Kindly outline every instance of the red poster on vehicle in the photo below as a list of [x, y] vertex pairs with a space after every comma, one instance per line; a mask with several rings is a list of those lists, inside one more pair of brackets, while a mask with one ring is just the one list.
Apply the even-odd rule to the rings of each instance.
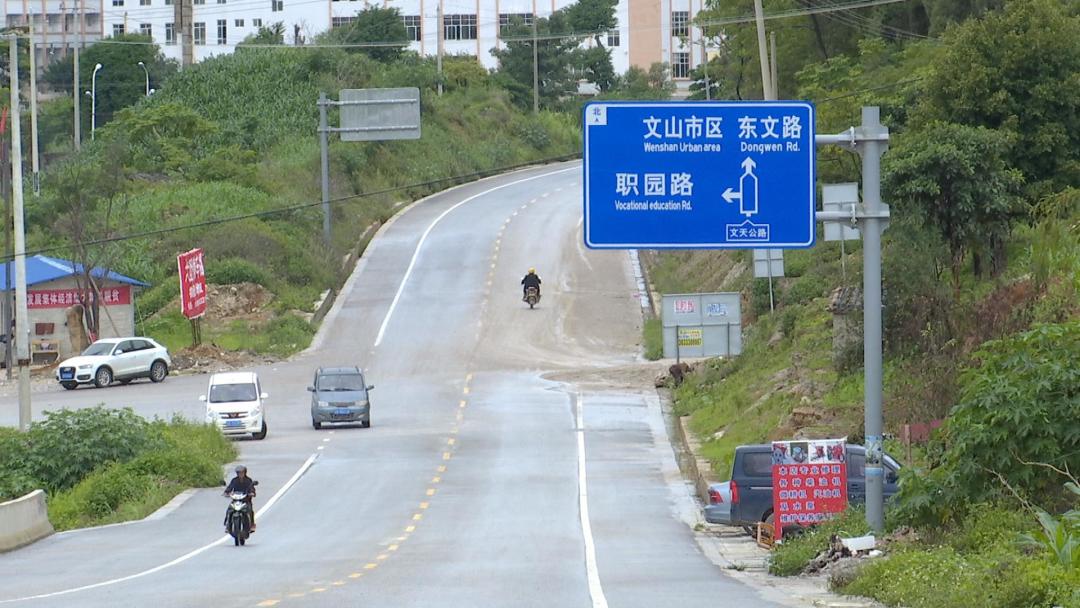
[[781, 538], [783, 526], [798, 525], [811, 525], [824, 521], [845, 510], [848, 504], [847, 487], [846, 439], [833, 440], [783, 441], [772, 443], [772, 469], [773, 505], [776, 525], [775, 536]]
[[207, 306], [207, 291], [203, 258], [203, 249], [194, 249], [178, 256], [178, 266], [181, 290], [181, 305], [183, 315], [189, 319], [200, 317], [205, 313]]

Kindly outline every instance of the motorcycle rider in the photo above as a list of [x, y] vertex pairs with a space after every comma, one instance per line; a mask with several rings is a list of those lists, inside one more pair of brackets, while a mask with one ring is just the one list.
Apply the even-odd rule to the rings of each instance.
[[526, 300], [526, 296], [527, 292], [530, 287], [535, 287], [537, 291], [537, 296], [540, 297], [540, 291], [541, 279], [536, 273], [536, 269], [531, 267], [528, 272], [521, 281], [523, 288], [523, 301]]
[[[227, 497], [230, 493], [237, 492], [245, 493], [246, 497], [245, 501], [248, 505], [249, 509], [249, 517], [250, 531], [254, 532], [256, 528], [255, 521], [255, 512], [252, 499], [255, 495], [255, 483], [251, 478], [247, 476], [247, 467], [243, 465], [239, 465], [235, 468], [236, 476], [229, 482], [223, 494]], [[227, 509], [226, 514], [225, 524], [227, 527], [229, 513]]]

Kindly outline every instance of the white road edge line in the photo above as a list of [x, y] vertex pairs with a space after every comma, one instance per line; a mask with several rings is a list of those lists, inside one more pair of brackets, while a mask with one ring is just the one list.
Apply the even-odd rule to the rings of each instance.
[[579, 502], [580, 521], [584, 540], [586, 569], [590, 596], [593, 608], [607, 608], [608, 604], [602, 588], [597, 565], [595, 545], [592, 533], [588, 507], [585, 442], [584, 409], [583, 399], [580, 393], [576, 395], [578, 474]]
[[[226, 534], [216, 540], [164, 564], [131, 575], [82, 586], [59, 591], [11, 599], [0, 600], [0, 604], [55, 597], [112, 585], [143, 577], [166, 569], [186, 561], [230, 539]], [[293, 475], [256, 513], [256, 517], [261, 518], [300, 478], [314, 463], [318, 456], [317, 452], [310, 456]]]
[[446, 216], [461, 206], [478, 198], [499, 190], [526, 182], [572, 171], [579, 171], [581, 167], [575, 167], [557, 170], [509, 182], [486, 190], [466, 198], [447, 209], [434, 220], [425, 230], [417, 244], [416, 248], [404, 275], [381, 325], [374, 343], [375, 348], [379, 346], [410, 276], [415, 266], [425, 242], [429, 235], [437, 224]]

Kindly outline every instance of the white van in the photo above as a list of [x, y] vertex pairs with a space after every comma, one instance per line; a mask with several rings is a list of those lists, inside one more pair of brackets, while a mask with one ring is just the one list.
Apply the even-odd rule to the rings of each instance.
[[251, 435], [253, 439], [260, 440], [266, 438], [267, 426], [265, 418], [264, 401], [269, 397], [263, 390], [257, 374], [253, 372], [230, 372], [213, 374], [210, 379], [207, 394], [199, 398], [206, 403], [206, 422], [216, 424], [224, 435]]

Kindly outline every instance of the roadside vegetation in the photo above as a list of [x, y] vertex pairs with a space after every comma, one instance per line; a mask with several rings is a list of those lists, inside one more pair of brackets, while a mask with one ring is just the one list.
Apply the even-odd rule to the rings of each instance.
[[[806, 29], [780, 30], [780, 97], [816, 101], [819, 133], [838, 132], [858, 122], [861, 105], [878, 105], [893, 137], [883, 160], [883, 198], [892, 208], [892, 220], [884, 236], [885, 405], [887, 450], [905, 464], [900, 493], [889, 507], [887, 554], [833, 584], [842, 592], [873, 597], [890, 606], [938, 608], [959, 605], [1037, 607], [1080, 605], [1080, 533], [1076, 474], [1080, 469], [1080, 164], [1080, 100], [1060, 87], [1080, 87], [1080, 15], [1070, 3], [1054, 0], [969, 4], [926, 2], [858, 11], [845, 20], [806, 16]], [[861, 243], [824, 243], [820, 231], [818, 245], [807, 251], [785, 251], [785, 277], [774, 281], [771, 309], [768, 280], [753, 278], [748, 254], [719, 252], [642, 253], [656, 292], [740, 291], [744, 299], [744, 353], [735, 359], [704, 361], [674, 390], [676, 413], [688, 418], [718, 476], [728, 477], [735, 445], [795, 437], [847, 437], [855, 443], [863, 442]], [[736, 61], [755, 49], [753, 25], [725, 26], [724, 51], [709, 64], [713, 98], [760, 98], [756, 61]], [[839, 529], [852, 536], [865, 531], [854, 514], [788, 541], [773, 554], [772, 572], [797, 575]], [[822, 183], [859, 181], [859, 160], [848, 152], [821, 149], [817, 162]], [[900, 443], [903, 425], [943, 422], [929, 440], [909, 446]], [[713, 18], [743, 14], [749, 2], [717, 8]]]
[[[500, 55], [504, 67], [490, 73], [469, 57], [447, 57], [441, 78], [434, 58], [422, 58], [407, 50], [407, 36], [397, 8], [367, 7], [349, 24], [321, 35], [313, 47], [285, 47], [282, 27], [271, 23], [250, 40], [261, 45], [208, 59], [180, 72], [146, 37], [126, 36], [89, 47], [82, 55], [80, 69], [86, 79], [100, 62], [110, 81], [98, 97], [98, 128], [91, 142], [88, 104], [84, 104], [82, 152], [72, 154], [69, 96], [42, 103], [42, 135], [50, 160], [44, 171], [42, 201], [28, 208], [29, 249], [76, 260], [89, 267], [107, 267], [154, 285], [137, 300], [139, 329], [175, 349], [190, 343], [188, 322], [178, 314], [175, 255], [197, 246], [205, 249], [208, 280], [217, 284], [256, 283], [273, 293], [268, 318], [237, 325], [231, 320], [204, 319], [203, 335], [220, 347], [284, 356], [306, 347], [313, 332], [302, 329], [295, 319], [309, 317], [322, 293], [341, 284], [349, 270], [341, 264], [366, 228], [390, 217], [397, 203], [410, 201], [463, 182], [523, 164], [569, 157], [580, 153], [578, 80], [584, 75], [598, 84], [598, 93], [610, 97], [666, 97], [671, 83], [662, 66], [615, 75], [601, 36], [590, 50], [556, 39], [544, 40], [539, 48], [544, 76], [539, 113], [532, 113], [531, 41], [508, 38]], [[330, 155], [333, 243], [323, 243], [316, 102], [321, 91], [336, 99], [341, 88], [416, 87], [421, 90], [422, 138], [418, 141], [342, 142], [332, 135]], [[539, 22], [540, 29], [596, 32], [616, 24], [611, 0], [584, 0]], [[56, 92], [70, 93], [71, 59], [51, 64], [44, 80]], [[355, 44], [401, 40], [401, 46], [319, 48], [318, 43]], [[140, 61], [147, 65], [155, 94], [146, 98]], [[331, 111], [330, 125], [339, 124], [336, 109]]]
[[236, 458], [236, 448], [213, 426], [189, 422], [181, 418], [147, 421], [129, 409], [94, 408], [46, 411], [44, 420], [32, 424], [27, 433], [0, 427], [0, 500], [14, 499], [40, 487], [48, 493], [49, 518], [57, 531], [144, 518], [187, 488], [218, 486], [222, 479], [222, 466]]

